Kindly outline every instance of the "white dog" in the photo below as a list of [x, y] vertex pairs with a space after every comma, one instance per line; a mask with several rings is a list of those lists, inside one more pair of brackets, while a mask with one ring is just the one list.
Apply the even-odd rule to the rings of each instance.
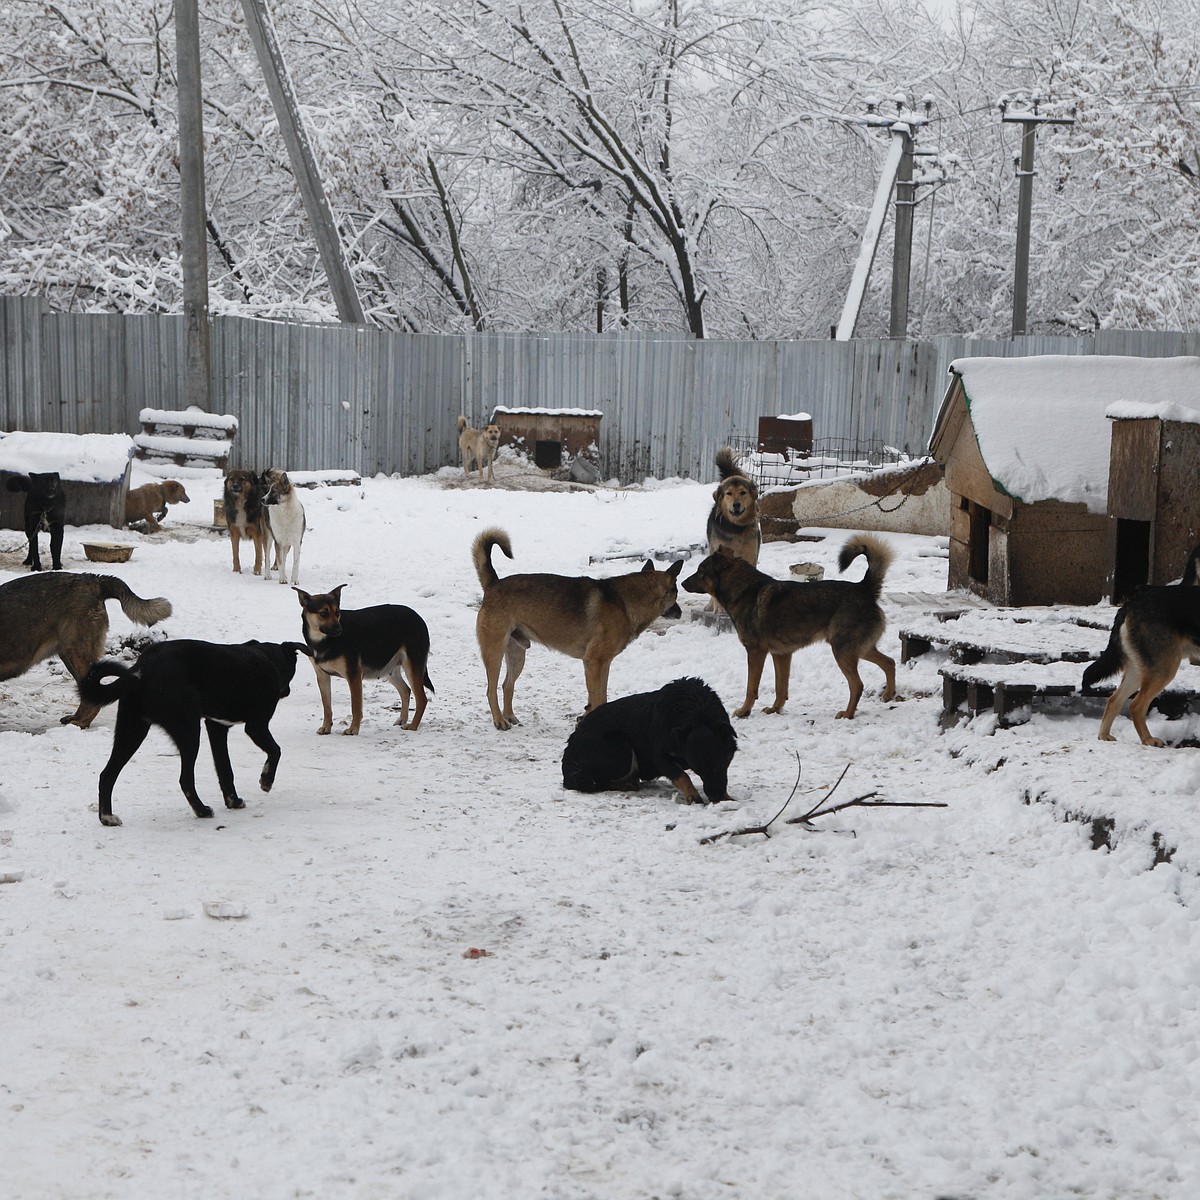
[[[297, 585], [302, 540], [306, 525], [304, 508], [286, 472], [276, 469], [267, 469], [260, 478], [262, 503], [267, 514], [275, 549], [274, 567], [279, 569], [279, 583], [287, 585], [286, 560], [289, 548], [292, 554], [291, 585]], [[264, 578], [269, 580], [273, 570], [267, 555], [264, 567]]]

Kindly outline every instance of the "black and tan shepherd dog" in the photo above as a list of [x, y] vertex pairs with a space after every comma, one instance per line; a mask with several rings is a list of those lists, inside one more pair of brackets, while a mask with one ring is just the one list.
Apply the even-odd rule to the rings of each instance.
[[884, 701], [895, 698], [895, 661], [877, 649], [886, 621], [878, 600], [892, 553], [884, 541], [866, 533], [852, 536], [840, 550], [839, 567], [843, 572], [860, 555], [867, 559], [867, 571], [861, 581], [822, 580], [809, 582], [778, 581], [723, 549], [705, 559], [694, 574], [681, 585], [686, 591], [711, 595], [725, 608], [747, 653], [747, 691], [742, 706], [734, 711], [734, 717], [748, 717], [756, 700], [767, 653], [772, 657], [775, 679], [775, 700], [765, 713], [779, 713], [788, 699], [792, 653], [820, 640], [827, 641], [850, 689], [849, 703], [836, 717], [853, 719], [864, 688], [857, 665], [864, 658], [885, 672]]
[[[401, 701], [401, 714], [395, 724], [417, 731], [427, 705], [427, 693], [435, 690], [427, 670], [431, 641], [426, 623], [413, 609], [402, 605], [379, 605], [356, 610], [342, 609], [340, 601], [343, 584], [324, 594], [311, 594], [295, 587], [302, 610], [303, 635], [310, 651], [322, 700], [323, 718], [318, 734], [329, 734], [332, 728], [331, 677], [335, 675], [347, 679], [351, 698], [351, 721], [343, 734], [358, 735], [362, 719], [362, 679], [387, 678], [398, 691]], [[412, 721], [408, 719], [410, 696], [416, 696]]]
[[263, 556], [270, 552], [271, 537], [267, 513], [262, 503], [262, 486], [258, 476], [253, 470], [235, 469], [226, 474], [223, 490], [224, 516], [230, 539], [234, 573], [241, 573], [240, 556], [240, 542], [244, 537], [253, 544], [255, 553], [254, 574], [259, 575], [264, 570]]
[[[57, 572], [16, 578], [0, 586], [0, 681], [21, 675], [40, 661], [56, 653], [77, 684], [104, 654], [109, 624], [105, 601], [118, 600], [127, 619], [149, 627], [170, 616], [173, 608], [165, 598], [144, 599], [136, 595], [123, 580], [115, 576], [67, 572]], [[99, 706], [82, 700], [74, 715], [61, 717], [61, 724], [72, 723], [86, 729], [99, 711]]]
[[664, 777], [673, 783], [688, 804], [702, 801], [687, 771], [692, 770], [699, 776], [708, 802], [728, 800], [728, 769], [737, 747], [737, 736], [719, 697], [702, 679], [682, 677], [653, 692], [615, 699], [584, 715], [569, 738], [562, 759], [564, 787], [581, 792], [634, 789], [642, 782]]
[[1122, 679], [1107, 701], [1102, 717], [1098, 737], [1104, 741], [1115, 741], [1110, 729], [1126, 701], [1131, 699], [1128, 714], [1143, 745], [1162, 747], [1166, 743], [1150, 734], [1145, 720], [1152, 703], [1174, 678], [1183, 658], [1200, 654], [1200, 548], [1194, 548], [1189, 558], [1180, 584], [1141, 587], [1117, 612], [1107, 646], [1099, 658], [1085, 669], [1082, 679], [1083, 690], [1122, 671]]
[[757, 484], [740, 470], [731, 449], [726, 448], [719, 451], [714, 458], [722, 479], [714, 493], [712, 507], [708, 516], [706, 534], [709, 553], [715, 553], [723, 546], [753, 566], [757, 566], [762, 542]]
[[28, 552], [23, 564], [35, 571], [43, 570], [39, 549], [39, 531], [49, 531], [52, 570], [63, 570], [61, 554], [64, 535], [65, 513], [65, 497], [59, 472], [32, 472], [27, 475], [12, 475], [7, 481], [8, 491], [25, 491], [24, 512], [24, 531], [28, 541]]
[[107, 660], [96, 664], [78, 684], [83, 700], [98, 707], [119, 701], [112, 750], [99, 779], [99, 820], [105, 826], [120, 826], [121, 820], [112, 811], [112, 795], [119, 773], [142, 744], [153, 724], [162, 728], [178, 748], [181, 760], [180, 787], [197, 818], [211, 818], [214, 811], [200, 800], [195, 787], [195, 767], [203, 720], [226, 808], [243, 809], [244, 801], [238, 796], [228, 750], [229, 726], [244, 723], [246, 734], [267, 756], [259, 782], [264, 793], [272, 789], [281, 752], [268, 727], [279, 700], [289, 694], [298, 652], [308, 653], [300, 643], [267, 643], [252, 641], [234, 646], [194, 640], [176, 640], [147, 646], [133, 667]]
[[[659, 617], [678, 617], [677, 578], [683, 565], [680, 559], [661, 572], [648, 559], [641, 571], [602, 579], [542, 573], [499, 577], [491, 561], [492, 548], [498, 546], [509, 559], [513, 558], [509, 536], [494, 527], [480, 533], [473, 543], [472, 557], [484, 595], [477, 617], [477, 637], [487, 678], [486, 695], [495, 727], [504, 731], [519, 723], [512, 709], [513, 689], [524, 667], [526, 652], [533, 641], [583, 662], [588, 696], [587, 712], [605, 703], [612, 660]], [[503, 711], [498, 702], [497, 691], [502, 661], [506, 668], [503, 686]]]

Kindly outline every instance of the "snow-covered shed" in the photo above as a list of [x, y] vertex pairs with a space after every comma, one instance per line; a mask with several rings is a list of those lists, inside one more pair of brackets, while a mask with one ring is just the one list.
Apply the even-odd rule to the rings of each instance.
[[0, 435], [0, 528], [23, 529], [25, 492], [9, 492], [5, 482], [9, 476], [57, 471], [62, 481], [66, 505], [65, 522], [70, 525], [107, 524], [119, 529], [123, 526], [134, 445], [130, 437], [119, 434], [77, 434], [15, 431]]
[[1169, 400], [1200, 394], [1200, 359], [1109, 356], [1032, 356], [1020, 358], [963, 358], [950, 364], [950, 381], [930, 440], [930, 453], [943, 466], [951, 501], [949, 586], [970, 589], [1000, 604], [1025, 605], [1064, 603], [1091, 604], [1103, 598], [1111, 572], [1111, 534], [1108, 508], [1111, 437], [1110, 409], [1128, 401]]

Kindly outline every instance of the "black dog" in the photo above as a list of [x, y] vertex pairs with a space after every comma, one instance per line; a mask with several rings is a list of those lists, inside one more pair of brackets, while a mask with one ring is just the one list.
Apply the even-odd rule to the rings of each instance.
[[717, 694], [699, 678], [680, 678], [651, 693], [643, 693], [607, 702], [583, 716], [568, 740], [562, 761], [564, 787], [585, 792], [638, 787], [639, 782], [665, 776], [671, 780], [689, 804], [702, 800], [686, 771], [690, 768], [700, 776], [706, 797], [711, 803], [727, 799], [727, 771], [736, 749], [736, 734]]
[[[197, 817], [212, 818], [213, 812], [197, 795], [194, 775], [203, 718], [226, 808], [243, 809], [244, 802], [237, 794], [227, 743], [229, 725], [243, 722], [247, 736], [268, 755], [259, 781], [263, 792], [271, 791], [281, 753], [268, 727], [279, 700], [288, 695], [296, 664], [295, 652], [309, 653], [303, 644], [249, 642], [238, 645], [219, 645], [196, 640], [178, 640], [154, 644], [144, 650], [133, 669], [111, 660], [94, 665], [78, 686], [83, 699], [100, 707], [119, 700], [112, 753], [99, 778], [99, 819], [103, 825], [121, 825], [121, 819], [112, 813], [112, 791], [120, 772], [141, 745], [153, 724], [161, 727], [172, 739], [181, 755], [180, 787]], [[106, 685], [102, 680], [115, 676], [117, 681]]]
[[29, 549], [23, 564], [35, 571], [43, 570], [39, 553], [38, 538], [39, 532], [44, 529], [49, 531], [52, 566], [54, 570], [62, 570], [61, 553], [64, 535], [65, 499], [59, 474], [55, 472], [36, 473], [31, 471], [28, 476], [22, 475], [11, 476], [7, 482], [8, 491], [22, 491], [27, 493], [24, 505], [24, 530], [28, 539]]

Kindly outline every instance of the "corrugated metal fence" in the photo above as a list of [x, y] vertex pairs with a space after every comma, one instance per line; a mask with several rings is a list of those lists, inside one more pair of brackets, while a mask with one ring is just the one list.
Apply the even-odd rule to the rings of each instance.
[[[647, 476], [713, 478], [713, 453], [732, 439], [753, 436], [759, 416], [808, 411], [817, 438], [847, 445], [882, 443], [915, 454], [923, 451], [945, 388], [948, 363], [967, 355], [1126, 354], [1152, 357], [1200, 353], [1200, 334], [1111, 331], [1090, 336], [1005, 340], [718, 342], [652, 334], [416, 335], [357, 328], [216, 317], [212, 322], [213, 410], [239, 417], [233, 464], [309, 470], [348, 468], [364, 473], [420, 474], [457, 461], [456, 419], [460, 413], [479, 425], [497, 405], [601, 410], [601, 463], [605, 476], [633, 482]], [[54, 314], [37, 298], [0, 297], [0, 429], [136, 433], [141, 408], [182, 408], [183, 325], [181, 316]]]

